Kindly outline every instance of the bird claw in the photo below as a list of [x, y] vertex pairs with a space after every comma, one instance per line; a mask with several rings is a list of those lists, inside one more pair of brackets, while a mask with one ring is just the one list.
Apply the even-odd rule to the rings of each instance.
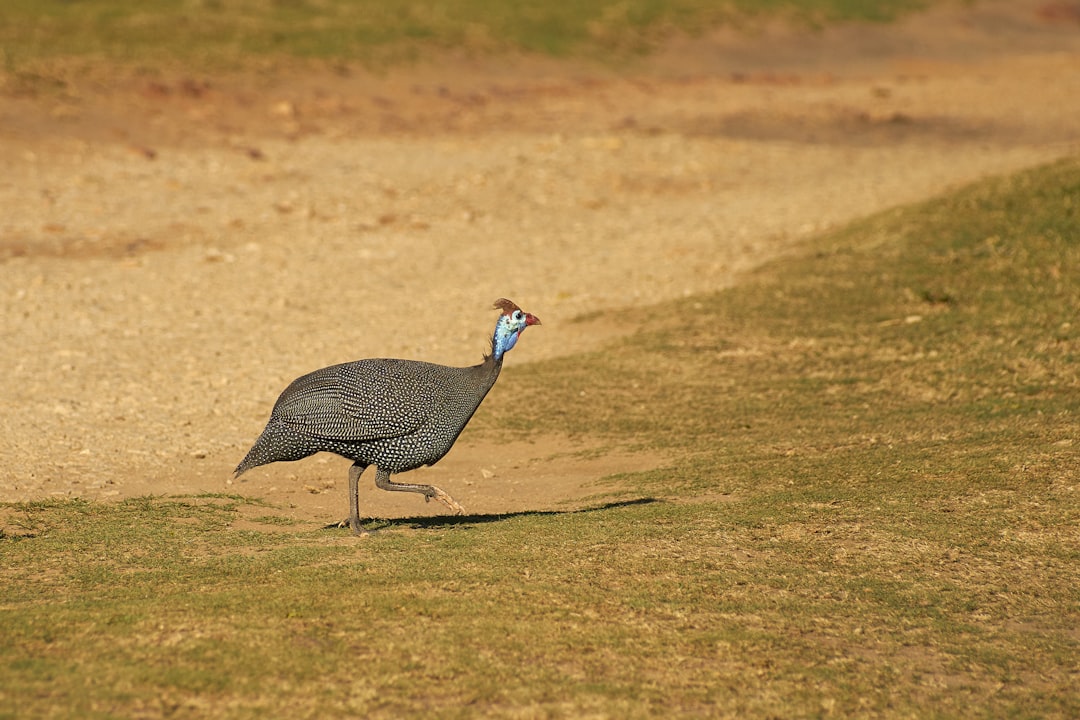
[[439, 488], [432, 486], [433, 495], [425, 497], [427, 501], [432, 497], [445, 505], [456, 514], [464, 514], [466, 509], [458, 503], [448, 494]]

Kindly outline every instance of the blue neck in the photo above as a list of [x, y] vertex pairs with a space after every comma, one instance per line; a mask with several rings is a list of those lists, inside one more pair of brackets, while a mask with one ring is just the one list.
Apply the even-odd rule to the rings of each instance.
[[492, 356], [494, 360], [500, 361], [505, 353], [514, 347], [520, 333], [519, 331], [511, 327], [509, 320], [506, 316], [501, 316], [497, 322], [492, 341]]

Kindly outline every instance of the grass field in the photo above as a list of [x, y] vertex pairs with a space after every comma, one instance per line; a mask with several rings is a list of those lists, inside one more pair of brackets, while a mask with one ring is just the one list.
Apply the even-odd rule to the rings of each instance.
[[572, 55], [611, 59], [648, 50], [658, 39], [672, 32], [696, 33], [721, 23], [747, 23], [762, 14], [789, 16], [795, 23], [812, 24], [842, 20], [885, 20], [928, 4], [927, 0], [732, 0], [720, 3], [697, 0], [590, 0], [570, 3], [504, 2], [489, 0], [371, 0], [351, 2], [320, 0], [146, 0], [135, 4], [111, 0], [6, 0], [0, 7], [0, 51], [9, 68], [55, 57], [94, 57], [153, 64], [168, 61], [233, 65], [275, 55], [357, 61], [378, 65], [412, 60], [436, 48], [481, 53], [521, 50], [559, 56]]
[[931, 202], [885, 213], [810, 242], [800, 255], [771, 264], [731, 290], [643, 310], [641, 332], [598, 353], [508, 369], [525, 401], [494, 395], [476, 421], [478, 434], [505, 427], [641, 446], [672, 458], [670, 468], [607, 480], [611, 495], [580, 511], [388, 521], [380, 532], [359, 541], [342, 531], [290, 526], [276, 509], [239, 496], [140, 499], [114, 504], [47, 502], [1, 507], [6, 533], [0, 540], [0, 717], [315, 717], [345, 713], [375, 717], [574, 717], [829, 716], [1070, 718], [1080, 716], [1080, 509], [1076, 449], [1080, 232], [1080, 163], [1073, 161], [983, 183]]

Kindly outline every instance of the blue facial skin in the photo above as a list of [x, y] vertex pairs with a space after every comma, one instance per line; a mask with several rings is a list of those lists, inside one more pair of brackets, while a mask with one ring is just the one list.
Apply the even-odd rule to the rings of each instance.
[[527, 326], [527, 319], [525, 314], [520, 311], [516, 311], [510, 314], [501, 316], [497, 322], [492, 344], [492, 353], [495, 360], [501, 359], [502, 355], [514, 347], [520, 334]]

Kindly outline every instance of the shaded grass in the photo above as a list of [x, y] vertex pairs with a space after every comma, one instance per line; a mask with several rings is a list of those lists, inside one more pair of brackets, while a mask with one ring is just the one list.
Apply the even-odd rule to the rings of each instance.
[[145, 0], [135, 3], [112, 0], [6, 0], [0, 7], [0, 46], [8, 63], [54, 57], [95, 56], [124, 61], [157, 62], [168, 59], [188, 62], [235, 63], [268, 56], [356, 60], [371, 64], [408, 61], [431, 49], [463, 49], [475, 52], [523, 51], [559, 56], [622, 56], [647, 51], [656, 40], [673, 31], [695, 33], [721, 23], [742, 22], [755, 15], [787, 14], [805, 23], [889, 19], [927, 4], [921, 0], [877, 0], [871, 3], [848, 0], [731, 0], [722, 4], [697, 0], [596, 0], [568, 3], [526, 1], [510, 3], [487, 0], [402, 1], [398, 0]]
[[643, 331], [604, 352], [510, 369], [517, 397], [495, 394], [476, 421], [478, 431], [564, 433], [641, 446], [673, 458], [670, 468], [615, 479], [638, 499], [578, 511], [386, 521], [374, 536], [356, 541], [343, 531], [237, 530], [230, 523], [251, 514], [240, 497], [138, 499], [109, 506], [67, 501], [4, 506], [6, 535], [0, 538], [0, 715], [109, 717], [142, 715], [448, 717], [644, 717], [759, 716], [1076, 717], [1080, 648], [1080, 539], [1075, 448], [1077, 379], [1075, 313], [1080, 304], [1080, 162], [1072, 161], [978, 185], [932, 202], [879, 215], [814, 242], [803, 257], [776, 262], [733, 290], [643, 310]]

